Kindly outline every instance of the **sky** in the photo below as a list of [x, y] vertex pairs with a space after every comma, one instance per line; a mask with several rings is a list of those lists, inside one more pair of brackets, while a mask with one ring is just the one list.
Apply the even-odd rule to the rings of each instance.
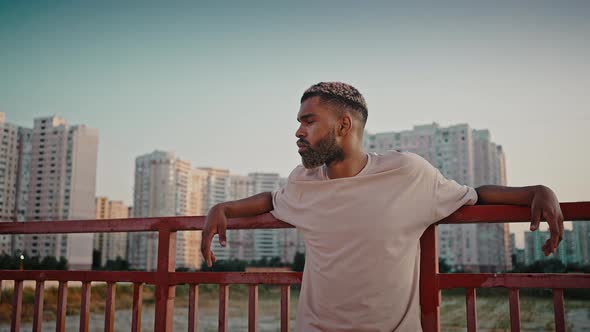
[[[277, 172], [285, 177], [300, 161], [295, 143], [296, 117], [302, 92], [309, 86], [320, 81], [342, 81], [354, 85], [365, 97], [369, 106], [368, 132], [409, 130], [415, 125], [437, 122], [442, 126], [465, 123], [476, 129], [490, 129], [493, 141], [502, 145], [506, 154], [508, 184], [514, 186], [544, 184], [554, 189], [561, 201], [590, 201], [590, 53], [590, 1], [500, 1], [476, 3], [469, 1], [399, 4], [390, 1], [286, 2], [167, 2], [153, 5], [149, 2], [33, 2], [0, 0], [0, 112], [5, 112], [8, 122], [32, 128], [34, 118], [55, 114], [62, 116], [71, 124], [85, 124], [99, 130], [97, 194], [132, 204], [134, 161], [137, 156], [159, 149], [172, 151], [195, 166], [226, 168], [238, 175], [256, 171]], [[523, 230], [527, 225], [512, 226], [512, 230]]]

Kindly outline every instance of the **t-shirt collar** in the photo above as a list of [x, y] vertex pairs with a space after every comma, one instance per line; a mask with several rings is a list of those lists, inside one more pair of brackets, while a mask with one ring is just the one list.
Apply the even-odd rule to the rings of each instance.
[[[368, 173], [372, 159], [371, 153], [366, 153], [367, 158], [367, 162], [364, 167], [363, 167], [359, 173], [351, 177], [357, 177], [362, 176]], [[325, 164], [321, 166], [322, 181], [323, 180], [338, 180], [336, 179], [330, 179], [328, 176], [327, 171], [327, 167]]]

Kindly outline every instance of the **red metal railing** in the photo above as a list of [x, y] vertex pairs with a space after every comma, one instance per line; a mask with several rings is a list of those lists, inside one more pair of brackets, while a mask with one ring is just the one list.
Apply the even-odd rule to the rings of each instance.
[[[130, 282], [134, 283], [132, 319], [132, 331], [141, 331], [142, 291], [144, 283], [156, 286], [154, 331], [172, 331], [175, 290], [176, 285], [189, 284], [188, 331], [197, 331], [198, 297], [198, 285], [203, 284], [219, 284], [219, 331], [228, 331], [228, 312], [229, 284], [249, 284], [248, 317], [249, 331], [257, 331], [258, 293], [258, 284], [272, 284], [281, 286], [281, 331], [290, 331], [289, 313], [290, 285], [301, 283], [302, 273], [224, 273], [202, 272], [175, 272], [176, 231], [201, 230], [204, 224], [204, 217], [167, 217], [162, 218], [146, 218], [80, 221], [65, 221], [10, 223], [0, 223], [0, 234], [78, 233], [158, 231], [158, 266], [155, 272], [58, 271], [22, 271], [0, 270], [0, 285], [3, 280], [14, 280], [13, 308], [11, 324], [12, 332], [20, 329], [23, 287], [23, 280], [36, 280], [33, 331], [41, 331], [43, 306], [44, 282], [48, 280], [59, 281], [56, 331], [64, 331], [68, 281], [82, 281], [80, 321], [80, 331], [88, 331], [89, 323], [91, 281], [107, 282], [105, 317], [105, 331], [114, 331], [115, 287], [116, 282]], [[555, 323], [557, 331], [565, 331], [565, 316], [563, 296], [563, 288], [590, 288], [590, 275], [574, 274], [438, 274], [437, 224], [426, 229], [421, 239], [421, 301], [423, 330], [428, 332], [440, 330], [440, 311], [441, 289], [466, 288], [467, 318], [468, 331], [477, 331], [476, 288], [497, 287], [508, 288], [512, 331], [520, 331], [519, 304], [518, 288], [550, 288], [554, 290]], [[477, 206], [463, 208], [440, 223], [452, 223], [528, 222], [530, 214], [529, 208], [509, 206]], [[289, 228], [293, 226], [274, 219], [269, 213], [258, 217], [231, 219], [227, 229], [254, 229]], [[561, 203], [565, 220], [590, 220], [590, 202]]]
[[[422, 319], [422, 324], [424, 331], [440, 331], [440, 313], [441, 289], [466, 288], [467, 331], [477, 331], [476, 296], [476, 288], [483, 288], [500, 287], [509, 289], [509, 298], [511, 331], [520, 331], [519, 288], [551, 288], [553, 291], [556, 332], [566, 331], [563, 289], [568, 288], [590, 288], [590, 274], [512, 274], [478, 273], [439, 274], [438, 266], [437, 225], [433, 225], [427, 229], [421, 238], [421, 277], [420, 288]], [[446, 224], [479, 223], [530, 222], [530, 209], [526, 207], [508, 206], [475, 206], [462, 208], [441, 222]], [[569, 221], [590, 220], [590, 202], [578, 202], [574, 203], [561, 203], [564, 218]]]

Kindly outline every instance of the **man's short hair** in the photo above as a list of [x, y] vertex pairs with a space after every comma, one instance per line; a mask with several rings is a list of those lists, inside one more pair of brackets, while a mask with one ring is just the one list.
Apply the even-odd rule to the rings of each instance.
[[340, 108], [348, 109], [353, 111], [360, 115], [364, 126], [366, 123], [368, 116], [368, 111], [366, 101], [360, 92], [352, 86], [341, 82], [321, 82], [312, 86], [306, 90], [301, 98], [301, 104], [307, 99], [317, 96], [319, 96], [321, 101], [327, 103], [334, 105]]

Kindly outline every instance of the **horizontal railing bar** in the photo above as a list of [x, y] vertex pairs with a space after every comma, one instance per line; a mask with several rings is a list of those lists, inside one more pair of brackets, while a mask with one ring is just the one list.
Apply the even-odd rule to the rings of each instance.
[[489, 288], [494, 287], [517, 288], [590, 288], [590, 274], [573, 273], [561, 274], [546, 274], [542, 273], [536, 274], [523, 274], [519, 273], [503, 274], [483, 273], [479, 274], [457, 273], [449, 274], [446, 273], [438, 275], [440, 289], [465, 288]]
[[[0, 224], [0, 234], [29, 234], [74, 233], [117, 232], [133, 232], [166, 230], [170, 231], [191, 230], [202, 230], [205, 220], [205, 216], [176, 216], [174, 217], [115, 219], [91, 220], [45, 221], [9, 222]], [[465, 206], [438, 223], [447, 224], [480, 223], [530, 222], [530, 208], [526, 207], [499, 205], [487, 205], [485, 206]], [[229, 220], [227, 229], [269, 229], [292, 228], [293, 226], [276, 219], [269, 213], [258, 216], [245, 218], [237, 218]], [[590, 220], [590, 202], [567, 202], [560, 204], [566, 221]]]
[[[42, 270], [27, 270], [23, 271], [9, 270], [0, 270], [0, 279], [5, 280], [44, 280], [93, 282], [129, 282], [155, 284], [156, 280], [156, 272], [100, 271], [64, 271]], [[302, 279], [302, 273], [298, 272], [268, 272], [266, 273], [250, 272], [170, 272], [170, 284], [264, 284], [281, 285], [300, 284]]]
[[[455, 212], [448, 217], [439, 222], [439, 224], [458, 224], [483, 223], [530, 222], [531, 217], [530, 213], [531, 209], [528, 207], [509, 205], [481, 205], [477, 206], [465, 206]], [[579, 221], [590, 220], [590, 202], [565, 202], [560, 204], [565, 221]]]
[[136, 271], [132, 272], [126, 271], [71, 271], [49, 270], [26, 270], [22, 271], [12, 270], [0, 270], [0, 279], [7, 280], [53, 280], [60, 281], [105, 282], [137, 282], [154, 284], [156, 280], [156, 273], [152, 272]]
[[[565, 274], [523, 274], [519, 273], [509, 274], [503, 274], [483, 273], [479, 274], [457, 273], [448, 274], [444, 273], [438, 275], [440, 289], [461, 288], [488, 288], [495, 287], [518, 288], [590, 288], [590, 274], [569, 273]], [[154, 284], [156, 280], [155, 272], [91, 271], [58, 271], [36, 270], [21, 271], [11, 270], [0, 270], [0, 279], [7, 280], [43, 280], [96, 282], [130, 282]], [[170, 284], [189, 284], [193, 283], [204, 284], [262, 284], [281, 285], [300, 284], [302, 279], [302, 272], [267, 272], [263, 273], [241, 272], [170, 272]]]
[[298, 272], [226, 272], [171, 272], [169, 280], [171, 284], [183, 284], [187, 283], [206, 284], [259, 284], [282, 285], [300, 284], [302, 279], [302, 273]]
[[[161, 230], [173, 231], [182, 230], [202, 230], [205, 222], [205, 216], [176, 216], [174, 217], [140, 218], [118, 219], [82, 220], [42, 221], [13, 222], [0, 224], [0, 234], [38, 234], [61, 233], [84, 233], [107, 232], [134, 232], [151, 231], [155, 232]], [[266, 229], [293, 228], [293, 226], [276, 219], [269, 213], [253, 217], [230, 219], [228, 223], [228, 229]]]

